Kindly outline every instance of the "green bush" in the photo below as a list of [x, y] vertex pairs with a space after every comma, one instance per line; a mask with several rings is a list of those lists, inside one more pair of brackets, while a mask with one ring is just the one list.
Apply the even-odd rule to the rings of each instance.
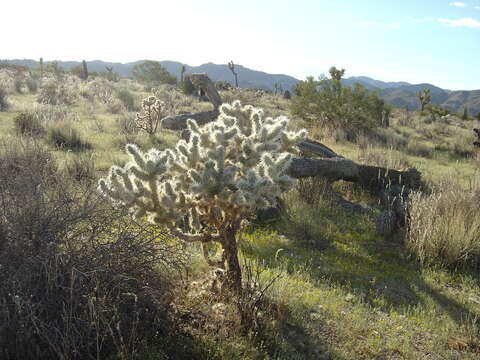
[[14, 84], [15, 90], [18, 94], [22, 94], [23, 92], [23, 86], [24, 82], [22, 80], [19, 76], [16, 76], [14, 80]]
[[136, 101], [135, 97], [128, 89], [124, 88], [118, 90], [116, 94], [117, 97], [123, 104], [128, 111], [135, 111], [139, 109], [136, 105]]
[[38, 117], [32, 112], [20, 112], [14, 119], [14, 125], [16, 133], [20, 135], [29, 135], [31, 136], [44, 134], [45, 130], [40, 122]]
[[36, 80], [32, 78], [28, 78], [26, 81], [26, 85], [30, 93], [36, 93], [38, 89], [38, 84]]
[[140, 81], [153, 84], [155, 86], [161, 84], [169, 84], [176, 85], [176, 77], [172, 75], [157, 61], [146, 60], [142, 63], [134, 65], [132, 69], [132, 72], [135, 78]]
[[425, 144], [420, 142], [416, 141], [413, 140], [408, 143], [407, 148], [407, 153], [411, 154], [412, 155], [426, 158], [430, 158], [432, 155], [433, 149]]
[[356, 84], [352, 87], [342, 85], [341, 81], [344, 71], [331, 67], [330, 72], [331, 78], [321, 77], [315, 81], [313, 77], [309, 77], [304, 81], [300, 81], [295, 88], [295, 92], [296, 96], [292, 99], [291, 106], [291, 110], [293, 114], [298, 116], [312, 125], [333, 129], [340, 128], [352, 130], [365, 129], [381, 126], [384, 111], [388, 111], [388, 108], [379, 96], [377, 92], [370, 92], [360, 84]]
[[187, 76], [183, 82], [182, 81], [181, 88], [182, 92], [186, 95], [191, 95], [195, 91], [195, 87], [194, 85], [188, 76]]
[[39, 93], [37, 97], [37, 101], [42, 104], [59, 105], [71, 105], [75, 102], [76, 98], [76, 94], [64, 85], [56, 81], [49, 81], [42, 86]]
[[48, 132], [48, 139], [51, 144], [60, 149], [65, 150], [77, 151], [86, 150], [92, 148], [92, 145], [86, 141], [83, 140], [76, 129], [68, 122], [62, 122], [53, 125], [49, 127]]

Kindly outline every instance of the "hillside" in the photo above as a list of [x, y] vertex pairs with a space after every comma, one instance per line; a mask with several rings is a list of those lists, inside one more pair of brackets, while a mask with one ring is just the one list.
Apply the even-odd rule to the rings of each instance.
[[[306, 153], [304, 161], [319, 163], [365, 164], [361, 168], [418, 169], [428, 191], [409, 194], [409, 232], [401, 222], [387, 232], [384, 220], [400, 203], [384, 197], [386, 189], [369, 189], [348, 179], [327, 184], [319, 177], [306, 177], [281, 195], [281, 208], [253, 215], [238, 234], [238, 253], [245, 285], [239, 295], [222, 295], [222, 272], [210, 261], [224, 258], [221, 249], [212, 243], [207, 247], [183, 242], [142, 218], [135, 220], [97, 195], [97, 183], [113, 165], [124, 166], [130, 157], [125, 150], [126, 144], [136, 144], [142, 151], [180, 148], [180, 132], [162, 127], [152, 135], [139, 128], [136, 115], [144, 99], [152, 96], [170, 105], [175, 114], [206, 112], [212, 105], [170, 86], [161, 86], [151, 94], [137, 80], [123, 79], [115, 83], [99, 77], [82, 80], [70, 73], [59, 79], [50, 98], [51, 74], [45, 74], [40, 87], [16, 86], [14, 74], [0, 71], [8, 105], [0, 113], [0, 265], [0, 359], [72, 359], [71, 352], [82, 354], [77, 359], [203, 359], [220, 360], [299, 359], [363, 360], [478, 359], [480, 348], [480, 279], [478, 269], [480, 258], [479, 183], [473, 180], [478, 177], [480, 153], [473, 147], [475, 120], [462, 121], [454, 116], [433, 121], [419, 112], [392, 111], [390, 127], [365, 132], [352, 142], [341, 127], [332, 132], [316, 123], [309, 127], [309, 139], [320, 141], [349, 160], [325, 159]], [[263, 109], [266, 116], [291, 118], [292, 131], [302, 129], [306, 124], [290, 113], [291, 98], [245, 89], [220, 90], [220, 97], [227, 103], [235, 99]]]
[[[242, 88], [258, 88], [266, 90], [273, 90], [276, 83], [281, 84], [284, 90], [292, 91], [293, 88], [299, 80], [287, 75], [279, 74], [270, 74], [263, 72], [250, 69], [240, 65], [235, 66], [238, 75], [239, 85]], [[218, 64], [209, 63], [198, 66], [192, 66], [185, 64], [188, 72], [206, 72], [213, 81], [226, 81], [233, 83], [233, 76], [227, 64]], [[131, 70], [133, 66], [144, 61], [143, 59], [135, 62], [125, 63], [117, 63], [95, 60], [87, 62], [88, 68], [92, 71], [101, 72], [105, 71], [105, 66], [112, 67], [114, 71], [124, 77], [132, 77]], [[171, 73], [180, 79], [180, 71], [182, 64], [181, 62], [171, 61], [160, 61], [160, 63]], [[3, 60], [1, 61], [26, 66], [32, 69], [38, 67], [38, 61], [32, 60], [16, 60]], [[81, 62], [73, 61], [58, 61], [59, 65], [66, 70], [70, 69], [81, 64]]]
[[[411, 110], [416, 110], [420, 108], [416, 92], [425, 88], [430, 88], [432, 99], [432, 104], [441, 106], [452, 111], [462, 112], [465, 106], [472, 115], [480, 112], [480, 90], [466, 91], [453, 91], [440, 88], [431, 84], [424, 83], [420, 84], [411, 84], [407, 82], [385, 82], [364, 76], [357, 76], [344, 79], [344, 84], [349, 86], [358, 83], [370, 90], [377, 90], [382, 98], [389, 103], [398, 107], [407, 107]], [[275, 84], [281, 84], [284, 90], [292, 91], [299, 80], [291, 76], [280, 74], [271, 74], [250, 69], [240, 65], [236, 65], [240, 88], [258, 88], [273, 91]], [[233, 76], [226, 64], [207, 63], [197, 66], [186, 65], [187, 72], [206, 72], [213, 81], [227, 81], [233, 84]], [[131, 69], [134, 65], [142, 62], [143, 60], [128, 63], [106, 62], [99, 60], [87, 61], [88, 67], [91, 71], [104, 72], [106, 66], [113, 67], [114, 71], [125, 77], [132, 77]], [[160, 62], [167, 70], [178, 78], [180, 77], [181, 62], [167, 60]], [[31, 69], [38, 67], [38, 62], [30, 59], [24, 60], [13, 59], [15, 60], [0, 60], [6, 62], [27, 66]], [[58, 61], [61, 67], [68, 70], [82, 63], [75, 61]]]

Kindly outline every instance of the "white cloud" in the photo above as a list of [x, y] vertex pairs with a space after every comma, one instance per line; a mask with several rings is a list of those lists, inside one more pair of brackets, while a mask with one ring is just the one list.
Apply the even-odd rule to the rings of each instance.
[[475, 6], [474, 8], [478, 10], [480, 10], [480, 6]]
[[446, 19], [440, 18], [439, 21], [443, 23], [453, 27], [464, 27], [469, 28], [480, 29], [480, 21], [478, 21], [472, 18], [465, 18], [450, 20], [452, 19]]
[[449, 6], [462, 7], [466, 7], [467, 5], [466, 3], [462, 2], [453, 2], [449, 4], [451, 5]]

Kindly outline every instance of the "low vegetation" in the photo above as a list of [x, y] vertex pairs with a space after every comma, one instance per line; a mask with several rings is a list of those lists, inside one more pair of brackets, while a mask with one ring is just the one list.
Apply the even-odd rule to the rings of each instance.
[[[224, 126], [218, 123], [202, 128], [190, 123], [190, 141], [180, 140], [182, 134], [162, 128], [160, 121], [166, 116], [211, 110], [211, 104], [160, 79], [120, 79], [88, 71], [86, 80], [51, 63], [42, 67], [27, 74], [20, 94], [15, 89], [16, 68], [0, 68], [0, 359], [477, 359], [480, 352], [480, 279], [479, 275], [480, 241], [478, 169], [480, 165], [479, 151], [471, 144], [477, 139], [471, 128], [480, 128], [478, 120], [426, 105], [424, 112], [391, 108], [363, 88], [348, 88], [339, 83], [344, 72], [333, 67], [328, 78], [302, 82], [289, 99], [285, 94], [220, 86], [224, 102], [242, 101], [225, 107]], [[288, 179], [271, 172], [272, 162], [263, 136], [273, 139], [282, 134], [296, 134], [307, 126], [310, 139], [319, 141], [357, 163], [395, 169], [416, 167], [422, 174], [423, 186], [409, 195], [407, 224], [389, 233], [379, 233], [374, 217], [390, 206], [378, 194], [345, 181], [329, 184], [312, 177], [287, 186]], [[187, 242], [188, 237], [216, 236], [232, 230], [226, 216], [236, 203], [250, 206], [235, 219], [242, 222], [235, 230], [235, 255], [241, 279], [233, 294], [224, 286], [226, 275], [221, 250], [226, 242]], [[228, 142], [227, 150], [236, 147], [225, 138], [248, 127], [252, 120], [270, 127], [251, 143], [242, 138], [244, 147], [223, 153], [217, 142]], [[98, 190], [98, 182], [115, 165], [103, 191], [139, 210], [137, 193], [148, 206], [135, 218], [116, 202], [108, 201]], [[168, 168], [155, 168], [167, 178], [152, 183], [140, 170], [169, 159]], [[275, 178], [267, 196], [277, 205], [265, 210], [257, 180]], [[263, 155], [247, 166], [232, 165], [244, 153]], [[369, 211], [351, 211], [340, 205], [335, 193]], [[222, 200], [221, 195], [235, 195], [241, 191], [245, 199]], [[161, 186], [163, 197], [156, 203], [153, 186]], [[123, 184], [126, 190], [121, 198], [111, 193]], [[27, 84], [31, 79], [39, 83], [36, 94]], [[236, 181], [225, 181], [230, 167]], [[193, 162], [196, 146], [203, 150]], [[146, 214], [153, 215], [154, 224], [147, 221]], [[283, 115], [291, 119], [287, 127]]]

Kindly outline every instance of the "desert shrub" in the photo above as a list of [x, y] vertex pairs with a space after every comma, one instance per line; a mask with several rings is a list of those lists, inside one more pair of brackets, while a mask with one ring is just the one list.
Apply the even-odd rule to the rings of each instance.
[[104, 104], [108, 104], [114, 98], [113, 93], [114, 95], [114, 88], [112, 83], [104, 78], [99, 77], [91, 81], [89, 81], [85, 89], [95, 98], [97, 98], [100, 102]]
[[413, 140], [408, 143], [406, 150], [407, 152], [408, 153], [412, 155], [427, 158], [433, 157], [432, 156], [433, 149], [427, 145], [421, 142], [414, 140]]
[[3, 86], [0, 86], [0, 111], [6, 111], [9, 106], [8, 98], [8, 94], [6, 90]]
[[126, 113], [116, 119], [116, 124], [122, 134], [134, 134], [138, 133], [139, 129], [136, 125], [135, 120], [135, 114], [133, 113]]
[[[195, 91], [195, 87], [194, 85], [188, 76], [187, 76], [181, 84], [181, 88], [182, 92], [186, 95], [191, 95]], [[218, 81], [215, 85], [217, 86]], [[218, 87], [217, 88], [218, 90]]]
[[44, 134], [45, 130], [36, 114], [32, 112], [20, 112], [14, 119], [14, 125], [16, 133], [20, 135], [28, 135], [32, 136]]
[[370, 145], [364, 148], [360, 148], [359, 153], [359, 160], [363, 163], [387, 168], [392, 169], [398, 169], [411, 167], [411, 165], [406, 157], [404, 153], [395, 150], [391, 148], [386, 149], [384, 148], [379, 148]]
[[330, 70], [330, 78], [322, 77], [315, 81], [313, 77], [309, 77], [304, 81], [300, 81], [295, 88], [295, 92], [296, 96], [291, 100], [291, 111], [295, 115], [310, 123], [312, 127], [317, 126], [331, 128], [340, 128], [353, 130], [360, 129], [366, 129], [381, 126], [384, 111], [388, 111], [388, 108], [376, 92], [371, 92], [361, 85], [357, 84], [351, 87], [342, 85], [342, 77], [345, 70], [337, 70], [334, 66]]
[[79, 87], [79, 95], [83, 98], [89, 101], [93, 101], [94, 97], [94, 96], [88, 84], [82, 83]]
[[286, 90], [283, 94], [283, 98], [288, 100], [291, 99], [292, 95], [291, 97], [291, 94], [289, 90]]
[[89, 149], [93, 146], [90, 143], [82, 139], [82, 138], [76, 129], [68, 122], [60, 122], [49, 126], [47, 135], [50, 143], [56, 147], [63, 150], [80, 151]]
[[170, 84], [175, 85], [177, 80], [175, 76], [172, 75], [157, 61], [148, 60], [141, 63], [134, 65], [132, 69], [132, 73], [136, 79], [142, 82], [148, 83], [153, 86], [157, 86], [160, 84]]
[[455, 184], [447, 182], [431, 194], [427, 195], [419, 193], [410, 196], [409, 217], [409, 228], [406, 242], [407, 246], [418, 258], [421, 263], [427, 264], [454, 265], [470, 263], [476, 264], [480, 263], [480, 219], [478, 215], [480, 211], [480, 188], [479, 184], [474, 184], [466, 191]]
[[139, 108], [136, 105], [136, 99], [134, 95], [127, 89], [125, 88], [121, 88], [123, 89], [118, 90], [116, 94], [117, 98], [121, 101], [125, 108], [129, 111], [135, 111]]
[[42, 104], [57, 105], [69, 105], [73, 104], [76, 100], [76, 94], [64, 84], [58, 82], [53, 80], [51, 80], [43, 84], [37, 97], [37, 101]]
[[23, 92], [23, 88], [24, 82], [20, 76], [16, 76], [14, 79], [14, 84], [15, 90], [18, 94], [22, 94]]
[[109, 113], [114, 114], [120, 114], [125, 111], [125, 107], [123, 103], [120, 99], [116, 98], [111, 98], [106, 104], [107, 109]]
[[34, 79], [30, 77], [25, 81], [25, 82], [28, 89], [30, 93], [36, 93], [38, 89], [38, 82]]
[[171, 278], [169, 274], [182, 263], [182, 248], [171, 242], [158, 240], [166, 236], [154, 228], [135, 223], [124, 213], [109, 207], [94, 189], [74, 186], [56, 175], [53, 160], [47, 152], [31, 144], [27, 148], [1, 151], [0, 159], [0, 358], [5, 359], [105, 359], [111, 356], [122, 359], [144, 358], [141, 353], [165, 343], [170, 334], [166, 311]]
[[96, 178], [94, 156], [90, 153], [81, 153], [71, 157], [67, 160], [64, 166], [63, 170], [69, 177], [78, 182], [92, 184]]
[[31, 111], [37, 118], [42, 126], [46, 127], [54, 123], [68, 121], [74, 122], [79, 120], [78, 114], [72, 111], [66, 106], [53, 105], [43, 104], [35, 104]]

